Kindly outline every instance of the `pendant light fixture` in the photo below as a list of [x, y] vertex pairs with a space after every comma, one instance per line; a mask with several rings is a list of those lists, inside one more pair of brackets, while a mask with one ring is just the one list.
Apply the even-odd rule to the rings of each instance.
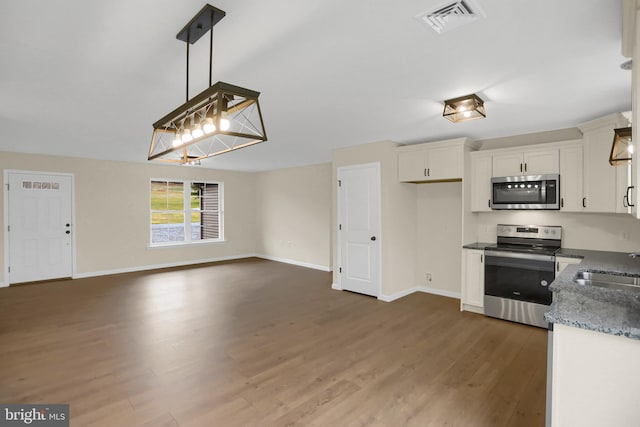
[[632, 158], [633, 151], [632, 138], [632, 127], [622, 128], [614, 129], [614, 136], [609, 162], [612, 166], [628, 165]]
[[483, 118], [485, 118], [486, 114], [483, 100], [475, 94], [472, 94], [455, 98], [444, 101], [444, 106], [443, 117], [455, 123], [460, 122]]
[[[176, 38], [186, 43], [186, 102], [153, 124], [153, 134], [148, 156], [148, 160], [156, 160], [181, 164], [197, 165], [203, 159], [266, 141], [267, 137], [258, 100], [259, 92], [222, 82], [212, 83], [213, 33], [213, 26], [227, 14], [223, 11], [208, 4], [177, 34]], [[209, 67], [209, 87], [189, 100], [189, 46], [199, 40], [208, 31], [210, 32]]]

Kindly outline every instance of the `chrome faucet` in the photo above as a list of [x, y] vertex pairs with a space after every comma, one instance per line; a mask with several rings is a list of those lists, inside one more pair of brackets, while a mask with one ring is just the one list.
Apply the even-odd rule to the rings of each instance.
[[640, 257], [640, 251], [636, 252], [633, 252], [629, 254], [629, 257], [634, 258], [634, 259]]

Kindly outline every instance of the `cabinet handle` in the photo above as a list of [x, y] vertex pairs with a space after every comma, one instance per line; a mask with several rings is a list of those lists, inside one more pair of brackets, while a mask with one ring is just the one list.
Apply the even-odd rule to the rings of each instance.
[[524, 172], [527, 172], [527, 163], [524, 163]]
[[427, 174], [427, 168], [425, 168], [424, 171], [424, 175], [426, 178]]
[[430, 168], [428, 168], [427, 171], [427, 176], [430, 176]]
[[557, 261], [556, 264], [556, 271], [559, 272], [560, 270], [559, 261]]
[[623, 206], [624, 208], [628, 208], [629, 207], [628, 202], [628, 196], [626, 195], [624, 196], [623, 197]]
[[523, 165], [524, 164], [520, 163], [520, 171], [522, 174], [523, 170]]
[[561, 198], [560, 204], [562, 209], [564, 206], [564, 198]]
[[586, 205], [586, 197], [583, 197], [582, 202], [583, 208], [584, 208], [588, 207]]
[[625, 197], [626, 197], [627, 201], [627, 207], [633, 207], [636, 205], [632, 203], [631, 204], [630, 191], [635, 187], [633, 186], [628, 186], [627, 189]]
[[491, 205], [491, 201], [492, 200], [488, 199], [488, 206], [490, 209]]

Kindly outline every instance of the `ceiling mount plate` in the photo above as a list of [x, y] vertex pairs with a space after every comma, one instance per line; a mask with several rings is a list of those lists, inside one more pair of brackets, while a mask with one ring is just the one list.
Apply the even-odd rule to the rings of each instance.
[[223, 11], [210, 5], [206, 4], [176, 36], [177, 39], [188, 43], [193, 44], [198, 40], [227, 14]]

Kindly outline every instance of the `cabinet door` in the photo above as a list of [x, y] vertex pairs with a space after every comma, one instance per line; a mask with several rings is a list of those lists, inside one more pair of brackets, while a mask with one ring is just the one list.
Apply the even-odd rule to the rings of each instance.
[[485, 156], [483, 157], [472, 157], [471, 162], [471, 210], [475, 212], [486, 211], [491, 211], [490, 205], [491, 193], [492, 161], [491, 156]]
[[524, 167], [523, 174], [528, 175], [555, 174], [559, 172], [559, 153], [558, 149], [547, 149], [543, 150], [528, 150], [524, 152]]
[[585, 181], [584, 188], [584, 196], [586, 199], [586, 205], [585, 212], [607, 212], [612, 213], [616, 211], [616, 168], [611, 166], [608, 161], [614, 134], [612, 128], [606, 128], [589, 132], [584, 134], [584, 177]]
[[578, 264], [582, 262], [581, 258], [560, 257], [556, 257], [556, 271], [555, 275], [556, 277], [569, 265], [574, 264]]
[[631, 198], [631, 190], [627, 195], [627, 189], [631, 184], [631, 165], [627, 166], [616, 166], [616, 213], [621, 213], [630, 214], [632, 208], [628, 204], [627, 196]]
[[422, 181], [426, 180], [426, 159], [425, 150], [406, 150], [398, 153], [398, 175], [399, 181], [404, 182]]
[[493, 165], [492, 170], [494, 178], [495, 177], [511, 176], [522, 175], [524, 165], [522, 152], [515, 152], [517, 153], [493, 154]]
[[426, 153], [427, 161], [427, 180], [462, 179], [462, 148], [457, 146], [455, 147], [445, 147], [432, 149], [428, 149]]
[[583, 150], [581, 145], [565, 147], [560, 149], [560, 182], [561, 210], [569, 212], [578, 212], [583, 210], [582, 200], [583, 198]]
[[484, 250], [468, 250], [470, 249], [464, 251], [464, 264], [465, 268], [464, 281], [462, 288], [462, 303], [479, 308], [484, 308]]

